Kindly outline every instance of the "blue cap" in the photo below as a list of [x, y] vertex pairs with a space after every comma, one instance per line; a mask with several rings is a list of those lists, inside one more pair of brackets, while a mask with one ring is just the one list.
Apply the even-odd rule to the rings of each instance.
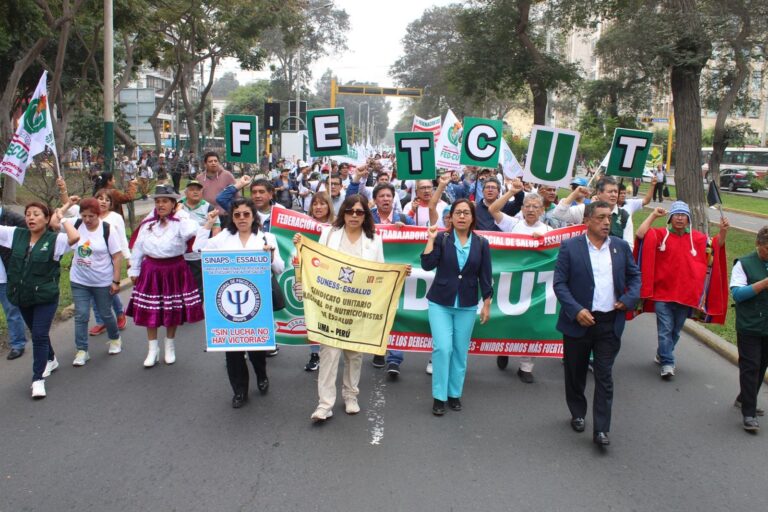
[[574, 178], [571, 183], [571, 185], [584, 186], [585, 188], [588, 184], [588, 181], [583, 177], [574, 177]]
[[677, 201], [673, 202], [668, 213], [667, 223], [670, 223], [672, 215], [677, 214], [685, 214], [688, 218], [690, 224], [691, 220], [691, 215], [689, 206], [684, 201]]

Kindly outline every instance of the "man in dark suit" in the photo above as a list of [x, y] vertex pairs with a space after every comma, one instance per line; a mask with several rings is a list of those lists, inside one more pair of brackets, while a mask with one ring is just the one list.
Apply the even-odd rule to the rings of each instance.
[[633, 259], [631, 250], [625, 240], [610, 235], [612, 207], [606, 201], [595, 201], [586, 206], [584, 216], [587, 233], [562, 243], [555, 268], [554, 291], [561, 305], [557, 328], [563, 334], [566, 401], [572, 416], [571, 425], [576, 432], [584, 432], [587, 403], [584, 393], [590, 352], [594, 353], [594, 371], [595, 385], [593, 409], [593, 441], [601, 447], [609, 445], [608, 433], [610, 429], [611, 410], [613, 393], [612, 366], [619, 351], [625, 323], [625, 310], [634, 308], [639, 299], [640, 287], [640, 271]]

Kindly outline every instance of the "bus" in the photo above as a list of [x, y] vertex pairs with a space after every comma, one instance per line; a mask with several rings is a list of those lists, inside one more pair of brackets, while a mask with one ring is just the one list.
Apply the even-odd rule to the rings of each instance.
[[[721, 165], [721, 169], [746, 169], [755, 173], [756, 176], [762, 178], [768, 173], [768, 148], [756, 148], [726, 148]], [[712, 147], [702, 148], [701, 156], [702, 166], [702, 170], [705, 175], [708, 171], [709, 160], [712, 152]]]

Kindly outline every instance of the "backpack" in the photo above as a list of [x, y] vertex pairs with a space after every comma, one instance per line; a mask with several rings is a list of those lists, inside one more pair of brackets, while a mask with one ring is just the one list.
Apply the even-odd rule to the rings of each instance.
[[[108, 240], [110, 233], [110, 225], [106, 222], [102, 221], [102, 228], [104, 240], [108, 250], [109, 245], [108, 244]], [[82, 224], [82, 219], [78, 219], [74, 224], [74, 228], [77, 230]]]

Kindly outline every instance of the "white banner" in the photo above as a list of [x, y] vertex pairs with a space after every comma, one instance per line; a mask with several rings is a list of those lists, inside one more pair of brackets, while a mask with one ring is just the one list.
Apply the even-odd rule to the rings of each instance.
[[27, 167], [31, 162], [34, 156], [44, 151], [46, 146], [50, 148], [56, 158], [56, 150], [50, 114], [47, 102], [47, 70], [41, 78], [26, 110], [20, 121], [17, 129], [0, 164], [0, 172], [8, 175], [19, 183], [23, 184]]
[[461, 123], [450, 108], [446, 115], [437, 145], [435, 155], [437, 169], [447, 169], [457, 171], [461, 170], [460, 158], [463, 128]]
[[424, 119], [418, 116], [414, 116], [412, 128], [411, 132], [433, 132], [435, 145], [438, 143], [441, 132], [441, 120], [440, 116], [428, 119]]
[[501, 154], [500, 163], [502, 166], [504, 178], [514, 179], [523, 175], [523, 169], [519, 163], [511, 149], [508, 145], [505, 139], [502, 138], [501, 145]]

